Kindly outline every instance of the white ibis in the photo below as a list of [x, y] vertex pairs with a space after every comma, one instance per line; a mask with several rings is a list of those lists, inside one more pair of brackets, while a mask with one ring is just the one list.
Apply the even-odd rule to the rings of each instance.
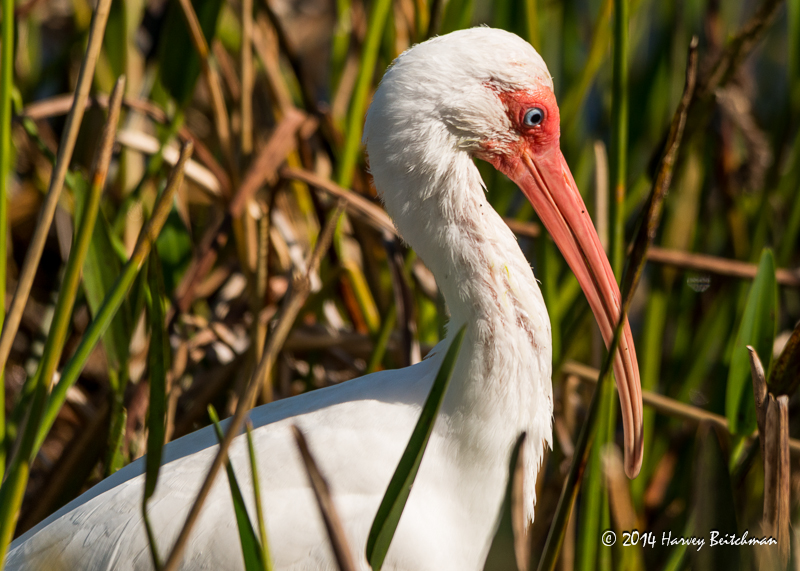
[[[331, 548], [289, 428], [293, 422], [301, 427], [333, 491], [333, 498], [361, 569], [368, 569], [364, 553], [369, 528], [453, 335], [465, 322], [469, 324], [454, 374], [415, 483], [387, 557], [384, 570], [481, 570], [498, 521], [511, 449], [520, 431], [527, 431], [525, 497], [528, 518], [533, 518], [535, 470], [552, 438], [551, 337], [547, 311], [530, 266], [508, 227], [487, 202], [474, 158], [486, 160], [514, 181], [527, 196], [581, 284], [607, 344], [619, 315], [620, 291], [559, 146], [559, 115], [551, 78], [542, 59], [530, 45], [510, 32], [477, 27], [433, 39], [407, 50], [386, 72], [367, 116], [364, 137], [376, 186], [400, 233], [433, 271], [450, 310], [450, 334], [422, 362], [402, 370], [384, 371], [252, 410], [268, 537], [277, 570], [334, 569]], [[140, 459], [106, 479], [17, 540], [8, 555], [7, 569], [150, 569], [150, 554], [140, 512], [145, 466]], [[210, 427], [166, 445], [163, 469], [149, 511], [161, 553], [170, 549], [216, 451], [217, 438]], [[216, 482], [191, 538], [181, 569], [242, 569], [243, 563], [228, 483], [222, 475]], [[637, 363], [630, 328], [626, 324], [615, 364], [625, 435], [626, 472], [633, 478], [640, 468], [642, 448], [642, 405]], [[245, 442], [239, 437], [229, 453], [243, 491], [252, 489]]]

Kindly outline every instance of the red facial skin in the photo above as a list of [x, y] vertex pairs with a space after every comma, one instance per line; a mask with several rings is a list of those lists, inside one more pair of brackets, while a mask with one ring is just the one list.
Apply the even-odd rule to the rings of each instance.
[[[586, 208], [559, 147], [560, 130], [559, 111], [552, 90], [543, 87], [536, 90], [509, 92], [495, 91], [505, 107], [516, 138], [510, 143], [506, 140], [485, 142], [477, 155], [513, 180], [528, 198], [576, 276], [595, 316], [607, 346], [611, 343], [620, 312], [620, 293], [614, 276]], [[632, 478], [638, 474], [642, 459], [642, 405], [638, 366], [630, 327], [626, 319], [614, 363], [625, 431], [625, 466], [627, 474]], [[544, 119], [536, 126], [525, 126], [524, 117], [530, 108], [540, 108], [544, 113]]]
[[[484, 150], [478, 154], [479, 158], [488, 162], [501, 172], [508, 175], [514, 171], [524, 152], [541, 156], [554, 149], [559, 149], [560, 133], [560, 116], [554, 93], [549, 88], [542, 88], [531, 91], [497, 92], [497, 96], [503, 102], [510, 120], [519, 136], [515, 145], [510, 148], [505, 144], [502, 149], [491, 141], [484, 143]], [[544, 118], [540, 124], [534, 127], [529, 127], [524, 124], [525, 115], [530, 108], [538, 108], [544, 110]]]

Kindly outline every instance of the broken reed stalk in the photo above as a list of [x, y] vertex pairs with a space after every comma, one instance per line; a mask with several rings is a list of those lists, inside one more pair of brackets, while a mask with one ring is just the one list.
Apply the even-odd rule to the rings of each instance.
[[102, 44], [104, 33], [110, 10], [111, 0], [99, 0], [89, 29], [88, 44], [79, 73], [74, 97], [58, 149], [56, 163], [53, 169], [47, 195], [42, 206], [34, 233], [31, 239], [20, 273], [17, 286], [0, 337], [0, 371], [4, 370], [33, 282], [38, 265], [41, 258], [74, 149], [93, 79], [96, 64]]
[[334, 504], [328, 484], [317, 466], [304, 435], [297, 425], [293, 424], [291, 428], [294, 437], [318, 504], [326, 529], [331, 546], [340, 571], [355, 571], [356, 568], [351, 550], [340, 518]]
[[603, 386], [607, 379], [619, 342], [623, 326], [646, 260], [647, 251], [654, 238], [660, 219], [663, 202], [669, 187], [675, 160], [683, 134], [688, 106], [692, 98], [696, 81], [698, 39], [693, 37], [688, 50], [685, 83], [683, 95], [673, 117], [665, 149], [645, 212], [634, 242], [627, 270], [623, 278], [623, 298], [618, 322], [615, 328], [614, 335], [603, 362], [600, 375], [575, 450], [538, 567], [539, 571], [554, 571], [564, 534], [577, 494], [595, 432]]
[[789, 444], [789, 422], [788, 418], [789, 398], [785, 394], [776, 398], [770, 393], [765, 401], [767, 405], [764, 443], [764, 468], [765, 472], [764, 493], [763, 534], [776, 538], [778, 543], [776, 551], [769, 550], [768, 557], [771, 561], [769, 569], [785, 569], [789, 559], [791, 538], [789, 529], [790, 515], [790, 467]]
[[242, 428], [247, 412], [251, 409], [260, 390], [274, 364], [279, 352], [310, 292], [311, 274], [315, 272], [324, 253], [330, 245], [336, 225], [344, 209], [344, 205], [340, 202], [326, 223], [306, 265], [307, 269], [306, 274], [296, 275], [293, 281], [293, 287], [284, 304], [274, 329], [268, 337], [261, 360], [249, 383], [239, 391], [237, 407], [211, 466], [166, 562], [162, 571], [174, 571], [180, 562], [192, 528], [209, 493], [219, 470], [226, 460], [229, 447]]

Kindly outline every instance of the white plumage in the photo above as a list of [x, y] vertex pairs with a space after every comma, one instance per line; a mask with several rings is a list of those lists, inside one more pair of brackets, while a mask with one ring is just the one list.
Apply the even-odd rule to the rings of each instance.
[[[575, 186], [570, 176], [561, 181], [549, 174], [553, 125], [528, 131], [517, 122], [517, 103], [544, 95], [543, 107], [555, 122], [557, 151], [557, 111], [551, 111], [552, 83], [544, 62], [530, 45], [510, 33], [478, 27], [434, 39], [406, 51], [388, 70], [369, 110], [364, 135], [375, 184], [399, 231], [433, 271], [451, 313], [450, 334], [467, 322], [468, 328], [453, 378], [385, 564], [384, 570], [481, 570], [499, 517], [511, 447], [521, 430], [528, 431], [525, 495], [529, 518], [533, 518], [535, 471], [546, 443], [550, 446], [552, 410], [550, 324], [537, 282], [511, 231], [487, 202], [473, 157], [485, 158], [516, 180], [536, 206], [529, 187]], [[328, 481], [360, 568], [368, 569], [364, 554], [367, 535], [379, 503], [412, 430], [450, 340], [449, 334], [423, 362], [402, 370], [382, 372], [255, 409], [251, 412], [269, 540], [277, 569], [335, 569], [327, 537], [288, 427], [295, 422], [306, 433], [311, 449]], [[108, 478], [13, 543], [6, 569], [152, 569], [140, 512], [144, 464], [140, 459]], [[217, 438], [208, 427], [165, 446], [165, 462], [150, 509], [161, 553], [169, 551], [216, 451]], [[228, 484], [224, 475], [218, 477], [188, 546], [181, 569], [235, 569], [243, 566]], [[596, 312], [616, 320], [618, 300], [593, 300], [592, 295], [613, 293], [591, 263], [601, 254], [580, 235], [584, 231], [564, 213], [563, 218], [539, 211], [545, 224], [563, 224], [567, 239], [550, 229], [561, 248], [582, 248], [586, 266], [576, 272]], [[626, 401], [621, 387], [626, 432], [639, 430], [625, 441], [640, 447], [641, 405], [633, 347], [627, 330], [616, 378], [634, 378]], [[239, 437], [229, 453], [243, 491], [252, 489], [245, 442]], [[579, 273], [588, 271], [594, 286]]]

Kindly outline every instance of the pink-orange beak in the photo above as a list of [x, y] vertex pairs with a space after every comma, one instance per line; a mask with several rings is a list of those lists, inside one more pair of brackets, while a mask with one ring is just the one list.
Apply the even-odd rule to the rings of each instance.
[[[560, 149], [555, 145], [542, 155], [523, 150], [520, 157], [507, 172], [528, 198], [576, 276], [594, 314], [607, 347], [611, 344], [614, 329], [620, 316], [621, 298], [618, 286], [591, 219]], [[635, 478], [641, 468], [643, 448], [642, 400], [638, 366], [630, 327], [626, 318], [624, 329], [614, 361], [614, 367], [623, 418], [625, 469], [630, 478]]]

